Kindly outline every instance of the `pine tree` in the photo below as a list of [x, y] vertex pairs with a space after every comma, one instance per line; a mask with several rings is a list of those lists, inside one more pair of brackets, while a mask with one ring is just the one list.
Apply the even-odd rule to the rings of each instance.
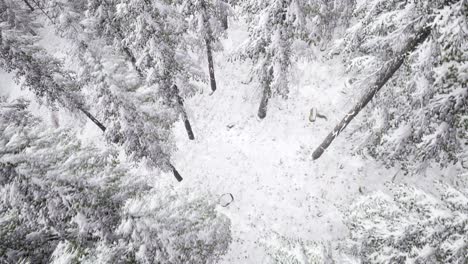
[[[92, 21], [87, 21], [78, 11], [85, 13], [82, 5], [76, 2], [71, 5], [61, 2], [56, 5], [51, 1], [52, 8], [48, 8], [46, 13], [44, 6], [36, 2], [38, 8], [43, 11], [61, 35], [73, 40], [75, 51], [70, 54], [78, 59], [78, 75], [63, 69], [63, 65], [57, 61], [44, 61], [31, 63], [26, 57], [21, 64], [17, 62], [23, 53], [13, 55], [7, 51], [3, 52], [9, 55], [8, 59], [17, 63], [9, 68], [14, 69], [20, 74], [30, 74], [35, 70], [33, 81], [25, 83], [35, 91], [40, 90], [39, 95], [54, 88], [53, 93], [46, 98], [55, 98], [59, 95], [64, 95], [70, 100], [61, 103], [73, 110], [77, 108], [83, 112], [106, 133], [106, 137], [109, 141], [123, 145], [129, 157], [135, 161], [145, 161], [149, 166], [172, 172], [179, 182], [183, 179], [170, 161], [170, 154], [173, 149], [171, 127], [176, 119], [176, 113], [172, 106], [167, 106], [156, 90], [140, 83], [134, 71], [127, 67], [125, 57], [112, 53], [112, 47], [106, 45], [105, 41], [96, 37]], [[84, 108], [84, 98], [79, 92], [84, 89], [93, 96], [93, 100], [99, 113], [95, 116], [104, 121], [100, 122]], [[27, 36], [34, 48], [38, 39]], [[30, 22], [34, 14], [24, 14]], [[7, 7], [5, 12], [12, 13], [13, 7]], [[83, 30], [80, 23], [87, 25], [89, 29]], [[25, 46], [17, 43], [18, 48]], [[13, 36], [19, 36], [16, 32]]]
[[[184, 106], [179, 104], [178, 98], [193, 94], [196, 88], [193, 81], [200, 80], [202, 73], [194, 62], [181, 41], [183, 32], [183, 18], [170, 3], [163, 2], [133, 1], [129, 3], [121, 3], [117, 1], [92, 1], [87, 4], [81, 4], [75, 1], [43, 1], [41, 7], [62, 35], [72, 40], [84, 50], [89, 50], [88, 41], [98, 38], [105, 42], [99, 45], [107, 45], [113, 48], [116, 56], [122, 56], [131, 63], [139, 78], [142, 86], [147, 86], [146, 91], [152, 91], [155, 101], [161, 100], [170, 109], [184, 118], [188, 116]], [[186, 126], [189, 139], [194, 139], [191, 126]], [[177, 95], [173, 87], [176, 83], [181, 89], [181, 93]], [[184, 119], [184, 123], [189, 124], [188, 119]]]
[[80, 141], [76, 133], [69, 129], [53, 129], [28, 111], [28, 101], [20, 100], [10, 103], [0, 99], [0, 263], [44, 263], [66, 259], [68, 263], [153, 263], [159, 261], [165, 263], [213, 263], [225, 253], [231, 241], [229, 220], [216, 211], [212, 198], [202, 195], [184, 194], [171, 189], [150, 187], [143, 178], [135, 174], [125, 163], [120, 162], [118, 149], [111, 147], [98, 148]]
[[21, 8], [17, 1], [10, 1], [0, 0], [0, 19], [2, 31], [0, 33], [0, 67], [6, 71], [15, 73], [17, 80], [22, 79], [22, 86], [28, 88], [37, 96], [39, 100], [43, 101], [52, 107], [59, 105], [73, 112], [82, 112], [94, 122], [98, 126], [102, 129], [103, 125], [89, 113], [83, 97], [80, 93], [82, 86], [76, 81], [76, 77], [72, 72], [64, 70], [62, 62], [52, 57], [42, 48], [36, 44], [39, 39], [36, 33], [38, 25], [34, 23], [35, 15]]
[[220, 38], [224, 33], [227, 28], [227, 17], [230, 11], [230, 6], [222, 0], [199, 0], [191, 1], [185, 0], [180, 2], [181, 13], [186, 17], [187, 25], [187, 34], [191, 34], [195, 35], [192, 44], [196, 50], [196, 46], [203, 46], [206, 50], [210, 83], [211, 90], [213, 92], [217, 89], [213, 56], [213, 46], [218, 43]]
[[427, 41], [410, 54], [406, 62], [388, 83], [386, 88], [375, 98], [374, 106], [367, 112], [363, 128], [370, 131], [365, 143], [370, 153], [390, 165], [402, 164], [403, 168], [424, 171], [432, 160], [443, 166], [457, 161], [466, 151], [464, 127], [467, 114], [467, 100], [468, 96], [466, 68], [467, 54], [467, 0], [460, 1], [366, 1], [356, 8], [354, 16], [357, 20], [356, 25], [350, 28], [342, 44], [342, 50], [347, 57], [350, 70], [357, 74], [358, 78], [354, 86], [359, 87], [375, 78], [374, 71], [397, 54], [403, 43], [421, 28], [426, 26], [431, 28], [431, 34]]
[[416, 188], [404, 185], [397, 187], [394, 191], [392, 197], [382, 193], [378, 193], [366, 196], [355, 203], [350, 209], [346, 217], [346, 222], [351, 232], [351, 251], [356, 253], [364, 263], [465, 263], [468, 259], [466, 253], [468, 249], [467, 233], [468, 229], [468, 198], [465, 191], [456, 189], [444, 184], [440, 184], [440, 196], [433, 195]]
[[[294, 61], [294, 51], [292, 47], [294, 42], [300, 40], [310, 44], [323, 45], [329, 41], [338, 23], [331, 23], [341, 16], [347, 16], [355, 1], [350, 1], [342, 6], [333, 4], [326, 1], [282, 0], [265, 1], [267, 0], [247, 0], [241, 3], [243, 12], [249, 27], [249, 38], [241, 51], [241, 59], [251, 59], [255, 65], [252, 74], [258, 76], [258, 80], [263, 91], [258, 113], [259, 118], [265, 118], [269, 99], [274, 95], [279, 95], [286, 99], [288, 92], [289, 69]], [[335, 11], [335, 16], [331, 15]]]

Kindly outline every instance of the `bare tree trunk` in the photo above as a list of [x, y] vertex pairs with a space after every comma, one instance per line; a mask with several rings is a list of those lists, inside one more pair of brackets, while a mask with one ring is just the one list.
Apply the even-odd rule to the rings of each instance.
[[229, 25], [228, 24], [228, 18], [227, 13], [226, 15], [223, 11], [222, 18], [222, 26], [224, 30], [227, 30]]
[[210, 83], [212, 92], [216, 91], [217, 87], [216, 88], [216, 83], [214, 69], [213, 57], [212, 56], [211, 42], [207, 37], [205, 40], [206, 44], [207, 56], [208, 62], [208, 66], [210, 79]]
[[95, 124], [104, 132], [105, 132], [106, 128], [103, 124], [99, 121], [91, 114], [86, 110], [83, 107], [79, 106], [78, 109], [82, 112]]
[[207, 14], [206, 5], [204, 1], [204, 0], [201, 1], [201, 6], [203, 18], [203, 22], [206, 29], [205, 41], [206, 47], [207, 56], [209, 73], [210, 79], [210, 83], [212, 92], [216, 91], [217, 87], [216, 86], [216, 82], [214, 70], [214, 65], [212, 51], [212, 46], [211, 46], [213, 38], [212, 30], [209, 21], [209, 15]]
[[34, 7], [26, 0], [23, 0], [23, 1], [28, 7], [31, 11], [34, 11]]
[[273, 69], [271, 68], [268, 72], [268, 76], [267, 76], [265, 81], [263, 81], [263, 92], [261, 101], [259, 106], [258, 113], [258, 117], [263, 120], [266, 116], [268, 102], [271, 96], [271, 84], [273, 76]]
[[194, 140], [195, 138], [192, 130], [191, 125], [188, 119], [187, 115], [185, 111], [182, 111], [182, 116], [187, 133], [190, 140]]
[[[222, 7], [220, 11], [221, 21], [222, 26], [224, 30], [227, 30], [229, 25], [228, 24], [228, 15], [225, 9], [225, 8]], [[222, 0], [222, 5], [228, 5], [228, 0]]]
[[408, 54], [414, 51], [417, 47], [420, 44], [426, 40], [430, 34], [430, 28], [427, 27], [420, 30], [413, 39], [408, 42], [400, 54], [392, 60], [388, 62], [388, 66], [381, 71], [377, 80], [361, 99], [353, 108], [329, 134], [318, 148], [313, 152], [312, 156], [314, 160], [318, 159], [330, 145], [333, 141], [346, 127], [351, 121], [372, 99], [375, 95], [387, 82], [401, 66]]
[[181, 182], [183, 179], [182, 177], [176, 169], [172, 164], [169, 164], [169, 165], [171, 168], [173, 172], [174, 177], [178, 180], [177, 181]]
[[179, 91], [177, 86], [175, 85], [173, 85], [174, 93], [176, 97], [177, 101], [177, 102], [179, 105], [179, 110], [181, 115], [184, 122], [185, 127], [188, 135], [188, 137], [190, 140], [194, 140], [195, 139], [194, 134], [189, 121], [188, 116], [185, 110], [184, 103], [183, 105], [183, 100], [179, 94]]

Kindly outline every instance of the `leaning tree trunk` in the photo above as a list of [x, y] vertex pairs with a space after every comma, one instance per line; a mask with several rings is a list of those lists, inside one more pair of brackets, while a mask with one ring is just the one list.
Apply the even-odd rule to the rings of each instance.
[[262, 97], [259, 107], [258, 112], [258, 117], [263, 120], [266, 116], [268, 102], [271, 96], [271, 84], [273, 76], [273, 70], [271, 67], [270, 69], [267, 73], [267, 75], [263, 82], [262, 81], [263, 86], [263, 90]]
[[78, 109], [82, 112], [97, 126], [103, 131], [101, 132], [105, 132], [106, 128], [103, 124], [99, 121], [91, 114], [81, 106], [78, 106]]
[[330, 145], [333, 141], [347, 126], [351, 121], [372, 99], [375, 95], [387, 82], [401, 66], [407, 56], [417, 48], [417, 46], [426, 40], [430, 34], [430, 28], [426, 27], [418, 32], [415, 37], [408, 42], [400, 54], [392, 60], [388, 62], [388, 66], [383, 69], [379, 74], [379, 76], [374, 84], [365, 94], [358, 103], [353, 108], [329, 134], [318, 148], [313, 152], [312, 156], [314, 160], [318, 159]]

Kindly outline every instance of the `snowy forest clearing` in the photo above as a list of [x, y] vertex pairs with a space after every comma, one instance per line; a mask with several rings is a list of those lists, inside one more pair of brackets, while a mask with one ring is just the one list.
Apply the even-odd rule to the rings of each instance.
[[[295, 81], [291, 86], [288, 101], [274, 100], [270, 101], [269, 115], [261, 121], [255, 114], [261, 96], [255, 83], [244, 84], [249, 75], [244, 63], [229, 62], [225, 59], [243, 42], [236, 36], [244, 36], [238, 25], [229, 29], [224, 51], [215, 58], [218, 75], [218, 90], [211, 96], [207, 96], [208, 89], [185, 102], [197, 137], [195, 141], [187, 141], [182, 122], [176, 123], [176, 134], [178, 150], [173, 159], [187, 177], [176, 188], [184, 188], [191, 192], [205, 190], [217, 196], [231, 192], [236, 200], [226, 208], [218, 208], [232, 220], [233, 243], [229, 252], [224, 259], [224, 263], [264, 263], [268, 258], [260, 241], [272, 239], [272, 232], [288, 237], [314, 241], [335, 241], [346, 236], [346, 228], [343, 223], [342, 214], [356, 197], [378, 190], [385, 190], [389, 184], [412, 183], [419, 187], [431, 189], [434, 181], [439, 180], [439, 175], [443, 173], [445, 182], [461, 181], [456, 171], [431, 171], [425, 176], [405, 176], [403, 171], [393, 168], [388, 169], [376, 162], [353, 153], [354, 142], [359, 141], [351, 133], [354, 122], [360, 122], [358, 117], [319, 160], [313, 161], [311, 155], [313, 150], [347, 111], [351, 108], [358, 96], [350, 97], [345, 85], [347, 76], [338, 60], [299, 63], [293, 73]], [[319, 119], [312, 124], [308, 119], [310, 107], [316, 107], [328, 120]]]
[[261, 0], [93, 1], [0, 0], [0, 262], [14, 263], [359, 263], [465, 263], [468, 259], [468, 52], [468, 1], [343, 1]]

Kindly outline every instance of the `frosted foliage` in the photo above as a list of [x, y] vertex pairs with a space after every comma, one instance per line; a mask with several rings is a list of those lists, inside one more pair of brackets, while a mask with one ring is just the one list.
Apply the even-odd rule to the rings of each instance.
[[[215, 263], [226, 251], [231, 241], [231, 236], [229, 231], [230, 221], [215, 211], [215, 204], [207, 203], [201, 198], [191, 198], [186, 195], [177, 195], [169, 191], [163, 194], [148, 193], [144, 196], [127, 202], [123, 212], [123, 219], [118, 229], [119, 233], [134, 251], [136, 260], [140, 263], [152, 263], [156, 262], [169, 263]], [[154, 219], [160, 219], [165, 221], [154, 221]]]
[[389, 165], [399, 163], [406, 169], [424, 172], [431, 161], [435, 161], [444, 166], [458, 161], [466, 151], [466, 124], [468, 91], [466, 86], [467, 80], [467, 56], [468, 40], [467, 1], [362, 1], [355, 10], [353, 15], [358, 21], [355, 25], [349, 28], [343, 41], [338, 42], [339, 49], [348, 59], [349, 71], [355, 73], [357, 77], [353, 85], [357, 89], [365, 90], [371, 88], [366, 85], [376, 78], [376, 67], [383, 65], [402, 49], [401, 44], [413, 37], [422, 27], [431, 27], [431, 36], [411, 54], [406, 62], [376, 97], [373, 106], [369, 108], [363, 127], [370, 130], [370, 136], [365, 138], [364, 144], [372, 155], [381, 159]]
[[[176, 71], [173, 50], [175, 44], [171, 34], [167, 39], [153, 39], [166, 36], [165, 30], [154, 24], [147, 25], [148, 19], [146, 12], [157, 11], [156, 7], [135, 1], [128, 5], [109, 2], [91, 2], [86, 5], [71, 1], [49, 1], [43, 3], [52, 21], [52, 25], [73, 44], [70, 54], [77, 63], [78, 77], [94, 104], [96, 116], [104, 124], [106, 136], [109, 142], [121, 144], [132, 161], [142, 161], [151, 167], [167, 171], [171, 169], [169, 157], [175, 147], [172, 143], [171, 125], [177, 120], [177, 111], [173, 92], [170, 88]], [[136, 58], [141, 55], [151, 59], [147, 64], [143, 65], [142, 59]], [[152, 13], [160, 21], [167, 14]], [[139, 13], [140, 17], [135, 20], [128, 20], [129, 16]], [[147, 73], [146, 80], [140, 80], [142, 73]], [[158, 42], [163, 42], [168, 45], [154, 45]], [[133, 67], [129, 67], [128, 62], [133, 60]]]
[[118, 208], [121, 201], [112, 190], [126, 169], [115, 162], [116, 151], [111, 150], [101, 151], [90, 146], [84, 146], [76, 138], [75, 134], [67, 130], [53, 130], [46, 127], [26, 110], [27, 102], [19, 101], [13, 103], [1, 102], [0, 107], [0, 211], [2, 216], [0, 222], [0, 261], [15, 262], [22, 260], [38, 263], [46, 262], [60, 241], [84, 246], [97, 239], [108, 240], [119, 218]]
[[404, 185], [395, 188], [392, 196], [381, 193], [377, 193], [366, 196], [355, 203], [350, 209], [346, 217], [346, 221], [351, 233], [352, 251], [366, 263], [465, 263], [468, 259], [467, 253], [468, 245], [468, 198], [465, 190], [458, 190], [447, 185], [439, 185], [440, 195], [433, 195], [416, 188]]
[[118, 158], [118, 150], [111, 147], [101, 149], [82, 143], [71, 130], [49, 128], [38, 118], [31, 115], [27, 110], [28, 102], [22, 99], [8, 104], [2, 99], [0, 106], [0, 235], [0, 262], [14, 263], [18, 262], [45, 263], [51, 260], [55, 263], [153, 263], [161, 259], [166, 263], [212, 263], [225, 253], [230, 242], [230, 222], [223, 216], [215, 211], [215, 205], [207, 201], [210, 197], [183, 195], [169, 189], [152, 190], [138, 179]]
[[50, 55], [41, 47], [37, 43], [39, 38], [36, 34], [37, 24], [33, 23], [34, 17], [28, 13], [15, 1], [0, 0], [0, 67], [5, 71], [15, 73], [18, 82], [20, 79], [22, 86], [32, 91], [39, 99], [53, 106], [59, 105], [72, 111], [76, 111], [80, 108], [84, 107], [83, 97], [79, 94], [81, 87], [76, 81], [74, 75], [70, 72], [63, 69], [61, 62]]
[[295, 51], [302, 52], [293, 48], [294, 43], [302, 41], [310, 46], [317, 45], [324, 46], [331, 38], [336, 28], [346, 24], [355, 1], [330, 3], [325, 1], [281, 0], [265, 1], [247, 0], [242, 3], [242, 10], [249, 27], [249, 38], [240, 50], [240, 59], [250, 59], [255, 63], [251, 74], [258, 76], [259, 81], [263, 86], [271, 82], [271, 90], [273, 94], [277, 94], [286, 98], [289, 92], [288, 83], [290, 78], [289, 70], [295, 60]]
[[310, 241], [285, 237], [275, 232], [268, 232], [266, 237], [260, 242], [265, 248], [273, 263], [284, 264], [316, 264], [333, 263], [333, 258], [330, 246], [319, 242]]

